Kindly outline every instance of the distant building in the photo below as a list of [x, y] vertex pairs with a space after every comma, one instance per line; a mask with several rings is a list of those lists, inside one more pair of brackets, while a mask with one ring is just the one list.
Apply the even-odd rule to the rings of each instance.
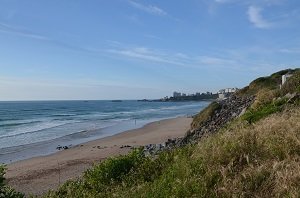
[[182, 97], [186, 97], [187, 95], [184, 93], [182, 93]]
[[173, 96], [174, 98], [181, 97], [181, 93], [179, 92], [175, 92], [177, 91], [173, 92]]
[[222, 94], [226, 92], [226, 90], [224, 89], [222, 89], [218, 91], [218, 94]]
[[280, 85], [282, 85], [286, 82], [288, 78], [292, 76], [292, 74], [284, 74], [286, 75], [282, 75], [282, 84]]
[[218, 98], [220, 99], [224, 99], [230, 96], [230, 95], [238, 90], [238, 88], [225, 88], [227, 89], [222, 89], [218, 91]]

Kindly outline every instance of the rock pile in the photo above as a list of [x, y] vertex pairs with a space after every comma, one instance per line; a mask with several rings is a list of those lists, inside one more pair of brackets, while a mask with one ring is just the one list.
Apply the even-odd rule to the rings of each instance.
[[233, 95], [229, 98], [218, 102], [220, 106], [207, 121], [202, 124], [199, 128], [189, 131], [186, 135], [180, 142], [181, 145], [184, 145], [188, 143], [194, 143], [198, 141], [202, 136], [207, 134], [211, 134], [217, 131], [223, 127], [230, 121], [242, 115], [249, 106], [253, 103], [255, 98], [253, 96], [247, 97], [238, 97], [234, 95]]
[[153, 155], [163, 150], [167, 150], [176, 147], [185, 146], [183, 145], [196, 143], [199, 139], [205, 135], [214, 133], [224, 126], [230, 121], [237, 117], [242, 115], [245, 111], [254, 101], [255, 97], [253, 96], [244, 97], [240, 97], [233, 95], [228, 98], [220, 101], [217, 101], [220, 106], [207, 121], [202, 124], [199, 128], [188, 131], [184, 137], [182, 138], [168, 139], [168, 141], [164, 143], [160, 144], [152, 144], [144, 146], [144, 155]]

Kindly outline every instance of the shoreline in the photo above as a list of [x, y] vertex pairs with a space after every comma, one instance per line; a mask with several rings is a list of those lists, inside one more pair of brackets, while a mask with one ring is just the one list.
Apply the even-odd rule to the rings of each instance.
[[[60, 145], [63, 146], [67, 146], [68, 148], [72, 148], [78, 145], [86, 143], [92, 141], [115, 135], [129, 130], [139, 129], [148, 124], [159, 120], [153, 120], [151, 121], [140, 121], [134, 124], [134, 121], [121, 122], [114, 125], [98, 129], [85, 131], [87, 130], [77, 132], [53, 139], [34, 143], [9, 147], [0, 149], [0, 164], [3, 163], [8, 165], [20, 161], [27, 160], [33, 158], [51, 155], [61, 151], [56, 148]], [[164, 119], [169, 119], [168, 117]]]
[[[69, 149], [60, 151], [46, 156], [41, 156], [15, 162], [8, 165], [6, 176], [8, 183], [17, 190], [26, 194], [39, 195], [46, 192], [51, 189], [56, 189], [61, 184], [70, 179], [74, 179], [82, 175], [83, 172], [94, 164], [107, 158], [128, 153], [132, 147], [137, 147], [149, 144], [155, 144], [164, 142], [168, 139], [184, 136], [186, 132], [190, 127], [193, 118], [179, 117], [152, 122], [140, 128], [126, 131], [110, 136], [90, 141], [73, 147]], [[131, 147], [123, 147], [128, 144]]]

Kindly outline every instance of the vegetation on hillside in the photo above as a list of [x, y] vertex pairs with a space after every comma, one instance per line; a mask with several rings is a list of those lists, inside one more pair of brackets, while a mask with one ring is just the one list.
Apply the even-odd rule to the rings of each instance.
[[[269, 77], [258, 79], [252, 82], [248, 88], [239, 92], [240, 97], [250, 94], [256, 94], [256, 101], [244, 115], [228, 125], [216, 134], [201, 139], [197, 145], [191, 145], [160, 153], [156, 158], [145, 157], [139, 149], [128, 155], [110, 159], [87, 171], [81, 180], [67, 182], [57, 191], [50, 192], [44, 197], [170, 197], [300, 197], [300, 111], [299, 102], [288, 103], [289, 99], [285, 94], [299, 94], [300, 78], [300, 70], [285, 70], [274, 74]], [[220, 106], [216, 103], [211, 103], [206, 109], [195, 116], [192, 124], [192, 128], [200, 127]], [[289, 72], [294, 72], [293, 77], [289, 78], [285, 85], [279, 90], [281, 75]]]
[[274, 90], [279, 89], [281, 83], [282, 75], [289, 73], [293, 74], [298, 73], [300, 72], [300, 69], [287, 69], [275, 73], [271, 75], [266, 77], [262, 77], [258, 78], [250, 83], [249, 86], [247, 86], [244, 88], [238, 91], [237, 95], [241, 96], [248, 95], [257, 95], [258, 92], [264, 90]]
[[233, 197], [300, 197], [300, 192], [300, 107], [293, 108], [259, 121], [254, 125], [249, 124], [240, 119], [218, 133], [201, 140], [197, 145], [188, 146], [159, 154], [156, 158], [144, 157], [139, 150], [133, 151], [130, 155], [114, 158], [102, 163], [87, 171], [81, 180], [67, 182], [57, 191], [50, 192], [44, 197]]
[[[250, 123], [256, 122], [262, 118], [266, 117], [271, 114], [285, 110], [283, 109], [290, 105], [288, 104], [289, 100], [292, 95], [300, 94], [300, 70], [297, 69], [293, 70], [284, 70], [271, 75], [270, 77], [266, 77], [268, 83], [266, 84], [261, 83], [260, 86], [262, 89], [256, 91], [256, 99], [254, 103], [248, 111], [243, 115], [243, 119], [248, 121]], [[282, 76], [280, 75], [288, 72], [293, 74], [286, 82], [281, 89], [277, 86], [269, 86], [273, 81], [273, 85], [277, 84], [277, 80]], [[299, 99], [292, 102], [291, 105], [299, 105]], [[251, 83], [254, 84], [258, 81], [256, 80]], [[281, 84], [281, 82], [278, 83]]]
[[[268, 77], [260, 78], [254, 81], [246, 88], [239, 91], [237, 95], [242, 96], [255, 95], [256, 99], [251, 108], [247, 110], [245, 114], [227, 125], [215, 134], [201, 138], [197, 144], [189, 145], [160, 153], [154, 157], [148, 157], [144, 155], [141, 149], [134, 150], [130, 154], [108, 159], [86, 171], [82, 178], [64, 183], [57, 191], [51, 191], [44, 195], [45, 198], [76, 197], [85, 197], [89, 198], [100, 197], [300, 197], [300, 103], [298, 98], [290, 103], [291, 95], [296, 95], [300, 93], [300, 69], [280, 71]], [[221, 107], [215, 102], [195, 116], [192, 125], [192, 129], [199, 127], [208, 120], [216, 110]], [[279, 87], [281, 80], [281, 75], [291, 71], [293, 75], [280, 90]], [[4, 185], [4, 168], [0, 166], [0, 188], [8, 192], [10, 188]], [[16, 194], [15, 197], [22, 197], [22, 194]]]
[[5, 184], [5, 180], [4, 176], [6, 167], [4, 165], [0, 165], [0, 198], [22, 198], [25, 196], [21, 193], [17, 192], [13, 189]]

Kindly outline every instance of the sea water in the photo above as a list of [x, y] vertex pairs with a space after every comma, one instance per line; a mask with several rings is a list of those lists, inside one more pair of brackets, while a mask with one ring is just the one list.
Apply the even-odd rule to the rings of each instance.
[[55, 152], [58, 145], [65, 146], [73, 146], [85, 142], [119, 133], [123, 131], [142, 127], [146, 124], [155, 121], [182, 116], [193, 115], [199, 112], [211, 102], [207, 101], [173, 102], [142, 102], [129, 100], [127, 101], [55, 101], [9, 102], [0, 102], [0, 163], [10, 163], [19, 160], [30, 158], [35, 156], [46, 155]]

